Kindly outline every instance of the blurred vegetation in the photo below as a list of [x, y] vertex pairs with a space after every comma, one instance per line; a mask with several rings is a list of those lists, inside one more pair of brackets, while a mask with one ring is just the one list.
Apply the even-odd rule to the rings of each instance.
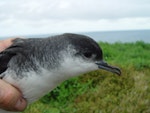
[[122, 72], [122, 76], [118, 76], [108, 72], [102, 70], [98, 70], [93, 72], [87, 73], [78, 77], [73, 78], [64, 82], [54, 90], [42, 98], [38, 101], [28, 107], [23, 113], [150, 113], [150, 44], [139, 41], [135, 43], [121, 43], [119, 42], [112, 44], [101, 42], [100, 43], [104, 53], [104, 58], [109, 64], [117, 66], [121, 68]]

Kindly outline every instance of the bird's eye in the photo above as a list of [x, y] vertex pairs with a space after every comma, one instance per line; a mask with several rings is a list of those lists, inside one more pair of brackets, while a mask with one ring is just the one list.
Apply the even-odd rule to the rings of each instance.
[[91, 58], [92, 57], [92, 53], [90, 52], [85, 52], [83, 55], [87, 58]]

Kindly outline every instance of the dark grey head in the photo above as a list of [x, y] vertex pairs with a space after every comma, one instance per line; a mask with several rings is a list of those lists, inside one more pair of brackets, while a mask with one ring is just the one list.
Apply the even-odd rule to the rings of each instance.
[[[69, 48], [65, 50], [67, 50], [67, 54], [64, 55], [64, 60], [63, 67], [65, 67], [67, 68], [62, 70], [71, 69], [71, 67], [75, 69], [72, 69], [72, 73], [76, 71], [77, 73], [77, 70], [82, 73], [90, 71], [99, 69], [103, 69], [117, 74], [120, 75], [121, 75], [121, 72], [119, 68], [112, 66], [108, 65], [103, 59], [103, 53], [101, 48], [94, 40], [89, 37], [83, 35], [71, 34], [66, 34], [68, 33], [61, 35], [68, 43], [69, 46], [66, 48]], [[71, 57], [68, 57], [69, 56]]]

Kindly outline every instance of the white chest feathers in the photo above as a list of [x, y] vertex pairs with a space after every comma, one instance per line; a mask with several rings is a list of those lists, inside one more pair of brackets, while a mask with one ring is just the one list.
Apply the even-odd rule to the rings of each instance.
[[39, 70], [41, 71], [36, 72], [32, 70], [28, 72], [22, 72], [22, 75], [26, 75], [20, 78], [16, 74], [13, 70], [7, 70], [5, 73], [6, 76], [3, 79], [16, 87], [23, 93], [24, 98], [26, 98], [29, 103], [35, 101], [46, 94], [52, 90], [62, 82], [74, 76], [90, 71], [95, 70], [98, 68], [96, 64], [88, 62], [85, 62], [79, 59], [66, 58], [61, 64], [59, 67], [52, 70], [52, 69], [49, 70], [39, 66]]

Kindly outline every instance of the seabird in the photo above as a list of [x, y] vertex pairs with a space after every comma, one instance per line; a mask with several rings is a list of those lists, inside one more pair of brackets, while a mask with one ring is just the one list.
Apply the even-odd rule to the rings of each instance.
[[[77, 76], [84, 73], [100, 69], [103, 69], [112, 72], [116, 74], [121, 75], [120, 69], [114, 66], [108, 65], [103, 59], [103, 54], [102, 50], [98, 44], [94, 40], [87, 36], [77, 34], [65, 33], [65, 34], [53, 36], [46, 38], [34, 38], [22, 39], [18, 38], [13, 40], [13, 44], [9, 47], [0, 53], [0, 78], [3, 80], [8, 82], [17, 88], [22, 92], [23, 96], [29, 104], [37, 100], [44, 95], [52, 90], [62, 82], [72, 77]], [[6, 111], [2, 113], [10, 113], [12, 112]]]

